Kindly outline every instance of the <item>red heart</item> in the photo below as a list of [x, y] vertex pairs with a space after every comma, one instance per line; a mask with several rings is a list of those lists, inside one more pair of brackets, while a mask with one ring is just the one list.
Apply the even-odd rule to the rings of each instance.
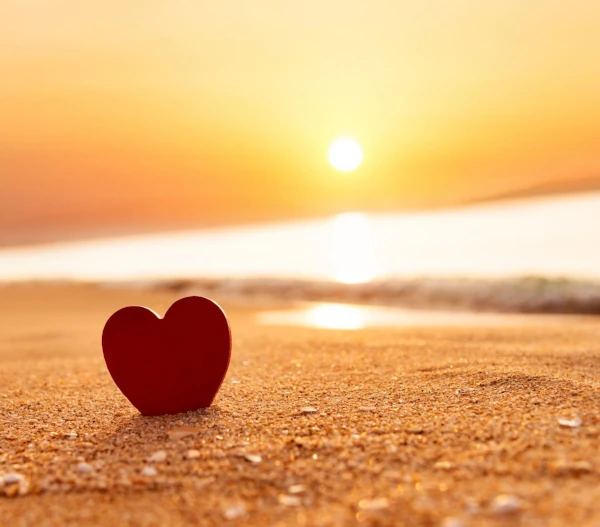
[[224, 379], [229, 365], [231, 352], [231, 333], [225, 314], [217, 304], [206, 298], [193, 296], [175, 301], [161, 320], [153, 311], [143, 307], [126, 307], [111, 315], [104, 328], [102, 338], [104, 357], [109, 371], [116, 384], [133, 405], [144, 415], [176, 414], [210, 406]]

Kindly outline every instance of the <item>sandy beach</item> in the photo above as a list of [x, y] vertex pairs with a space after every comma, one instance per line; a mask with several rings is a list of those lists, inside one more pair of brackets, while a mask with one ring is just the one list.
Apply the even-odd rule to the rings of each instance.
[[173, 293], [101, 288], [87, 285], [8, 285], [2, 287], [0, 350], [0, 514], [1, 525], [311, 525], [497, 526], [600, 526], [600, 413], [600, 324], [593, 318], [541, 326], [390, 328], [344, 331], [257, 325], [257, 306], [222, 300], [233, 328], [233, 354], [229, 373], [211, 409], [175, 416], [143, 418], [118, 391], [105, 368], [100, 343], [101, 330], [110, 313], [127, 304], [144, 304], [162, 314], [176, 297]]

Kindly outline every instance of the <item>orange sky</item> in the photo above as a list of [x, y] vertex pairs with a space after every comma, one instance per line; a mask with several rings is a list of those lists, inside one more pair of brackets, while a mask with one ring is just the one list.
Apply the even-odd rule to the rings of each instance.
[[[4, 0], [0, 5], [0, 233], [16, 232], [15, 239], [42, 228], [59, 232], [192, 225], [332, 213], [347, 210], [395, 209], [420, 205], [434, 205], [505, 190], [542, 180], [587, 176], [600, 173], [600, 2], [595, 0], [563, 2], [548, 0], [449, 1], [311, 0], [284, 3], [280, 0], [154, 1]], [[341, 134], [359, 139], [366, 155], [362, 168], [350, 174], [337, 173], [327, 164], [327, 145]]]

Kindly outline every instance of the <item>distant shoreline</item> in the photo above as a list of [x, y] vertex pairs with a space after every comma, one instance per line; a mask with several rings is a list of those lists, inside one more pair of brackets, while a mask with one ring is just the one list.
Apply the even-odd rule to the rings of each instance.
[[484, 203], [488, 203], [526, 199], [541, 197], [550, 197], [560, 195], [567, 195], [600, 191], [600, 175], [597, 176], [584, 178], [571, 181], [563, 181], [565, 180], [543, 182], [518, 189], [480, 197], [472, 200], [467, 200], [462, 202], [457, 206]]
[[[392, 279], [359, 284], [345, 284], [333, 282], [285, 279], [221, 279], [165, 280], [137, 284], [140, 288], [186, 294], [204, 294], [218, 297], [278, 301], [311, 301], [398, 306], [412, 308], [442, 310], [455, 310], [533, 314], [565, 314], [600, 315], [600, 281], [591, 281], [563, 278], [529, 277], [501, 279], [439, 278]], [[130, 287], [131, 282], [117, 285], [119, 287]], [[117, 284], [104, 284], [113, 287]]]

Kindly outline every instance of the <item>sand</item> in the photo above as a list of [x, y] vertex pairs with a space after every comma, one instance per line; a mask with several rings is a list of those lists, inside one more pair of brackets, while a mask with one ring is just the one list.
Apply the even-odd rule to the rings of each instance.
[[232, 323], [234, 346], [230, 371], [212, 408], [178, 416], [142, 418], [114, 386], [103, 361], [99, 338], [110, 313], [127, 304], [144, 304], [162, 313], [177, 296], [167, 293], [67, 285], [2, 286], [0, 299], [0, 525], [268, 525], [529, 526], [600, 526], [600, 323], [594, 320], [548, 326], [347, 330], [343, 331], [261, 326], [255, 323], [256, 306], [222, 301]]

